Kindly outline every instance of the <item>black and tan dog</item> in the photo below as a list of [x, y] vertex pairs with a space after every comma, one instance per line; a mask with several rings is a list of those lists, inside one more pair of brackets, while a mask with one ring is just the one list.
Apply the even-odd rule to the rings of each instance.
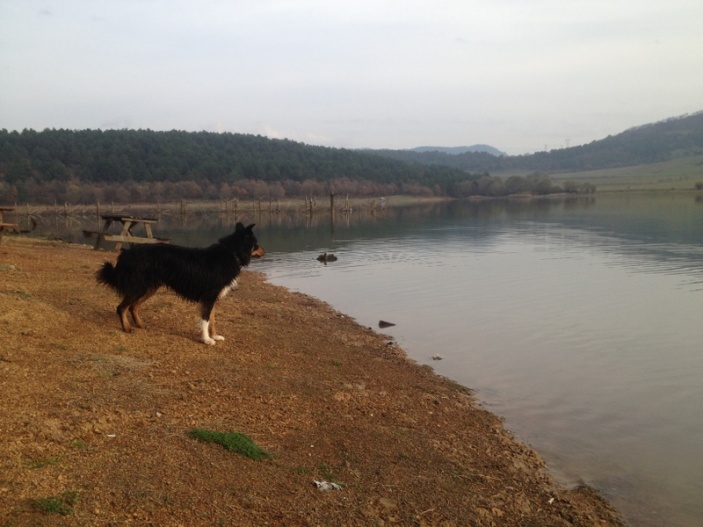
[[125, 332], [133, 331], [125, 311], [129, 311], [136, 327], [144, 327], [138, 312], [139, 307], [161, 287], [166, 286], [186, 300], [200, 304], [202, 341], [211, 345], [225, 338], [215, 332], [214, 304], [237, 285], [237, 278], [242, 268], [250, 263], [252, 256], [259, 257], [265, 254], [253, 233], [254, 225], [244, 226], [241, 222], [236, 225], [235, 231], [207, 248], [193, 248], [167, 244], [137, 245], [120, 253], [116, 265], [106, 262], [96, 273], [97, 281], [112, 288], [122, 295], [123, 299], [117, 307], [117, 313]]

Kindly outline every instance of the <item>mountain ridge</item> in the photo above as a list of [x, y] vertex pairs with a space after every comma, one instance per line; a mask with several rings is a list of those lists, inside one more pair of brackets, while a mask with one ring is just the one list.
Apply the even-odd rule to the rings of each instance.
[[475, 173], [515, 170], [537, 171], [546, 173], [595, 170], [664, 162], [678, 157], [703, 155], [703, 110], [693, 113], [632, 127], [622, 132], [587, 144], [513, 156], [497, 156], [484, 152], [468, 152], [454, 155], [439, 151], [391, 150], [385, 149], [368, 151], [385, 157], [429, 166], [440, 165]]
[[490, 145], [484, 144], [476, 144], [469, 146], [444, 147], [440, 146], [421, 146], [408, 149], [408, 150], [416, 152], [436, 152], [445, 153], [451, 155], [458, 155], [466, 153], [483, 152], [498, 156], [506, 156], [506, 153]]

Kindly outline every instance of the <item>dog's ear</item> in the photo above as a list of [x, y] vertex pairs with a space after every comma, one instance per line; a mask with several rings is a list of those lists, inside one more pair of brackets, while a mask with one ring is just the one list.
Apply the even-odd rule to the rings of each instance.
[[235, 227], [235, 232], [240, 232], [244, 230], [245, 230], [245, 228], [242, 222], [237, 222], [236, 226]]
[[246, 231], [251, 232], [252, 232], [252, 230], [255, 225], [256, 224], [252, 224], [246, 227]]

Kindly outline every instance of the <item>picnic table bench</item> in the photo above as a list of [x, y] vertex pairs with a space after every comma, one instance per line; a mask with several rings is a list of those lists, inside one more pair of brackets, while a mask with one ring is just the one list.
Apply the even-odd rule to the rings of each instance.
[[19, 227], [17, 223], [13, 223], [5, 222], [4, 217], [4, 212], [12, 212], [16, 209], [13, 207], [0, 207], [0, 242], [2, 241], [2, 237], [5, 230], [15, 232], [19, 232]]
[[[85, 236], [96, 236], [95, 250], [101, 248], [103, 242], [115, 242], [114, 250], [119, 251], [122, 247], [123, 243], [135, 244], [144, 243], [168, 243], [170, 239], [154, 237], [151, 226], [159, 220], [152, 218], [143, 218], [120, 214], [104, 214], [100, 216], [103, 220], [103, 226], [101, 230], [97, 231], [83, 230]], [[145, 234], [144, 236], [137, 236], [132, 231], [135, 226], [143, 226]], [[119, 233], [111, 232], [111, 228], [113, 224], [121, 226]]]

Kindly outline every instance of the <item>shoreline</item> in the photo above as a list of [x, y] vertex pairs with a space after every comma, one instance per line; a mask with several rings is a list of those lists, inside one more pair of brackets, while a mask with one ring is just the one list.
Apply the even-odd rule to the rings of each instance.
[[[74, 525], [108, 523], [214, 525], [503, 525], [550, 526], [625, 525], [617, 512], [590, 487], [567, 489], [556, 484], [540, 456], [506, 431], [499, 418], [477, 405], [471, 391], [412, 361], [381, 334], [364, 327], [315, 298], [268, 283], [262, 274], [245, 270], [238, 290], [218, 304], [218, 327], [228, 340], [211, 347], [197, 341], [197, 308], [162, 290], [142, 308], [148, 328], [128, 335], [121, 331], [115, 313], [116, 295], [94, 283], [93, 273], [104, 260], [114, 261], [116, 254], [77, 245], [6, 236], [0, 248], [0, 382], [5, 400], [0, 406], [0, 525]], [[266, 460], [252, 461], [187, 437], [193, 426], [245, 433], [271, 455]], [[75, 493], [71, 513], [64, 516], [37, 510], [38, 500]], [[318, 480], [335, 481], [343, 490], [319, 491], [311, 482]]]

